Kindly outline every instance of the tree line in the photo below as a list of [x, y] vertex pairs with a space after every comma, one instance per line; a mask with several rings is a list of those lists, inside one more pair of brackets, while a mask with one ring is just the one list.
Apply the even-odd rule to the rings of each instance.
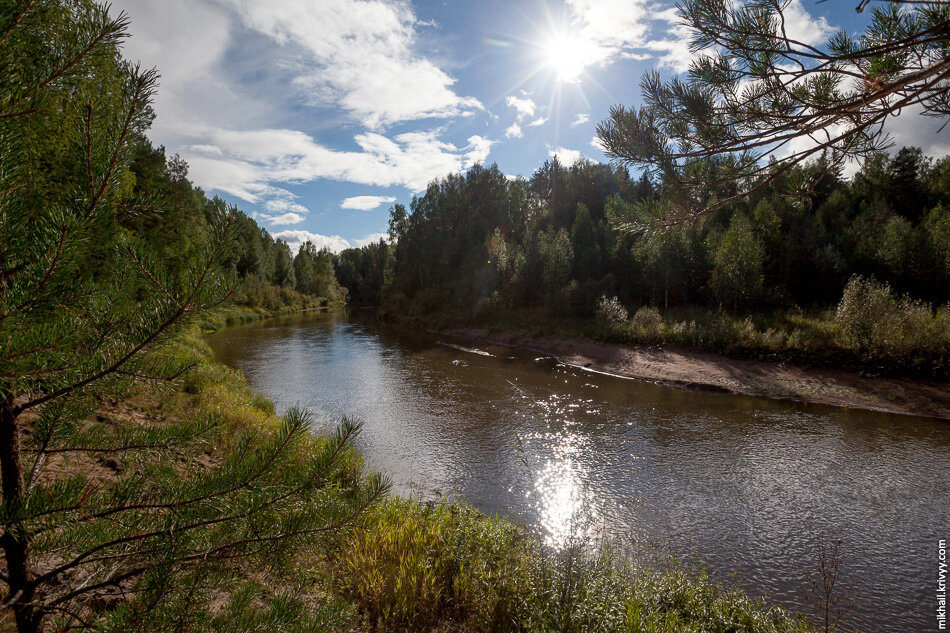
[[234, 273], [238, 281], [235, 299], [239, 304], [273, 311], [285, 306], [299, 306], [318, 298], [327, 303], [345, 303], [347, 294], [337, 281], [333, 268], [333, 256], [328, 249], [318, 249], [310, 240], [301, 244], [295, 254], [285, 241], [275, 238], [249, 215], [229, 205], [218, 196], [209, 198], [202, 189], [193, 185], [188, 179], [187, 164], [177, 156], [168, 158], [163, 148], [155, 148], [144, 134], [135, 138], [134, 155], [129, 167], [132, 194], [151, 199], [160, 212], [119, 219], [120, 224], [143, 238], [167, 265], [172, 276], [178, 278], [185, 274], [199, 247], [210, 239], [210, 218], [231, 211], [234, 217], [223, 261], [224, 268]]
[[[837, 303], [848, 280], [856, 274], [888, 283], [898, 293], [942, 305], [950, 296], [950, 158], [927, 159], [918, 148], [904, 148], [892, 155], [874, 153], [850, 180], [822, 160], [794, 167], [754, 193], [688, 223], [657, 230], [630, 225], [629, 219], [681, 193], [675, 181], [654, 180], [645, 175], [635, 180], [621, 167], [582, 161], [567, 167], [555, 159], [547, 161], [527, 179], [509, 179], [494, 165], [436, 180], [406, 208], [397, 204], [391, 210], [389, 242], [344, 251], [335, 258], [337, 276], [355, 299], [387, 303], [392, 309], [420, 315], [441, 310], [469, 310], [474, 313], [542, 305], [552, 314], [592, 317], [602, 296], [615, 296], [628, 305], [651, 305], [663, 310], [693, 306], [721, 308], [738, 313], [799, 307], [820, 309]], [[709, 189], [707, 199], [729, 197], [728, 188]]]

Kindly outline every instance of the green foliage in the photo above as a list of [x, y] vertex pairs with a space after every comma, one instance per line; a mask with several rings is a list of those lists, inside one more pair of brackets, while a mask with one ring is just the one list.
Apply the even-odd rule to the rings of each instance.
[[647, 342], [661, 342], [664, 338], [665, 321], [659, 311], [654, 307], [640, 307], [636, 312], [631, 320], [630, 327], [638, 339]]
[[598, 320], [607, 328], [621, 328], [626, 326], [629, 319], [629, 313], [617, 297], [607, 298], [606, 296], [602, 296], [598, 304], [596, 315]]
[[393, 499], [374, 510], [365, 530], [356, 533], [335, 565], [336, 584], [343, 594], [355, 600], [370, 624], [389, 630], [411, 630], [458, 626], [471, 631], [591, 632], [634, 631], [750, 633], [808, 632], [807, 624], [781, 611], [750, 600], [737, 590], [722, 590], [701, 574], [691, 574], [674, 566], [662, 572], [635, 568], [611, 551], [589, 552], [574, 546], [556, 552], [545, 549], [534, 539], [505, 521], [482, 515], [463, 503], [429, 504]]
[[729, 227], [723, 234], [710, 236], [712, 269], [710, 286], [716, 299], [734, 308], [752, 306], [764, 293], [764, 279], [763, 270], [764, 250], [752, 230], [751, 224], [744, 214], [734, 214], [731, 219]]
[[392, 281], [394, 261], [393, 250], [386, 241], [382, 240], [359, 248], [344, 249], [334, 260], [335, 274], [341, 286], [346, 289], [351, 303], [368, 304], [379, 304], [382, 299], [382, 294]]
[[[524, 327], [523, 310], [532, 312], [531, 327], [578, 332], [638, 344], [666, 343], [738, 355], [823, 365], [847, 365], [879, 371], [942, 372], [944, 352], [936, 345], [914, 358], [890, 354], [875, 360], [840, 337], [832, 318], [824, 312], [837, 304], [849, 277], [874, 275], [898, 291], [939, 306], [950, 300], [950, 214], [950, 158], [931, 161], [912, 147], [893, 156], [871, 154], [850, 184], [824, 160], [797, 166], [744, 199], [735, 199], [701, 221], [646, 231], [650, 213], [690, 193], [674, 180], [654, 182], [644, 175], [637, 183], [615, 167], [582, 162], [566, 169], [554, 161], [546, 163], [527, 181], [502, 178], [494, 167], [436, 182], [407, 209], [397, 205], [391, 211], [391, 245], [381, 243], [347, 251], [336, 259], [336, 272], [345, 286], [363, 302], [379, 302], [383, 316], [453, 323]], [[609, 325], [596, 320], [600, 297], [614, 297], [627, 306], [657, 306], [659, 316], [643, 326]], [[729, 186], [708, 186], [704, 194], [722, 200], [731, 197]]]
[[925, 303], [905, 297], [896, 296], [888, 285], [880, 283], [873, 279], [855, 276], [848, 283], [835, 313], [835, 320], [847, 345], [860, 352], [875, 357], [906, 359], [934, 354], [947, 354], [950, 350], [950, 310], [943, 308], [935, 312]]
[[[614, 107], [597, 132], [609, 158], [645, 168], [653, 175], [677, 184], [677, 190], [647, 212], [642, 225], [662, 228], [685, 223], [742, 201], [794, 173], [796, 166], [815, 159], [832, 168], [848, 158], [864, 158], [890, 145], [882, 123], [911, 103], [920, 106], [927, 115], [943, 117], [950, 113], [950, 92], [944, 75], [950, 32], [950, 7], [942, 3], [908, 3], [897, 1], [875, 3], [865, 32], [857, 37], [840, 30], [825, 43], [814, 47], [789, 37], [786, 27], [791, 3], [763, 0], [741, 3], [724, 0], [685, 0], [677, 5], [679, 17], [688, 31], [694, 57], [687, 73], [664, 81], [656, 69], [642, 76], [643, 105], [639, 108]], [[917, 187], [919, 173], [926, 168], [919, 153], [900, 152], [888, 176], [895, 188], [893, 204], [908, 205], [907, 214], [916, 220], [923, 192]], [[815, 173], [808, 179], [788, 178], [786, 193], [803, 198], [822, 178]]]
[[[269, 429], [249, 428], [234, 441], [233, 449], [208, 465], [209, 443], [223, 420], [214, 410], [167, 425], [90, 421], [100, 403], [126, 395], [136, 384], [173, 384], [198, 362], [174, 351], [185, 326], [232, 297], [235, 271], [247, 278], [271, 274], [272, 241], [251, 219], [205, 198], [187, 182], [185, 164], [151, 148], [143, 136], [152, 118], [150, 103], [158, 74], [127, 64], [117, 52], [128, 21], [90, 0], [5, 2], [0, 21], [0, 231], [0, 465], [3, 502], [0, 508], [0, 547], [3, 551], [4, 615], [11, 612], [19, 633], [55, 627], [170, 629], [199, 622], [215, 592], [232, 573], [228, 560], [254, 558], [277, 566], [302, 539], [330, 532], [359, 515], [386, 487], [377, 479], [360, 480], [342, 467], [347, 445], [359, 427], [344, 421], [338, 434], [319, 447], [309, 440], [307, 416], [295, 411]], [[195, 393], [203, 388], [200, 371], [186, 378]], [[290, 289], [287, 302], [301, 299]]]
[[293, 261], [293, 268], [296, 288], [300, 293], [320, 297], [333, 304], [346, 303], [347, 291], [338, 283], [333, 263], [334, 259], [329, 250], [325, 248], [318, 251], [314, 245], [308, 240], [301, 245]]

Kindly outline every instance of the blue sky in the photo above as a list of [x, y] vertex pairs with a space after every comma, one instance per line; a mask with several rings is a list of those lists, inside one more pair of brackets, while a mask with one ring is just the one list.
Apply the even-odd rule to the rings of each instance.
[[[497, 163], [504, 174], [526, 176], [555, 153], [566, 163], [581, 158], [606, 161], [594, 140], [596, 126], [614, 104], [638, 105], [640, 75], [655, 67], [668, 76], [685, 70], [689, 61], [688, 40], [668, 0], [461, 1], [427, 2], [381, 0], [117, 0], [112, 11], [126, 10], [132, 21], [125, 56], [158, 68], [162, 76], [151, 139], [187, 160], [193, 182], [253, 215], [263, 226], [295, 247], [305, 238], [335, 250], [377, 239], [386, 230], [389, 208], [395, 201], [406, 204], [433, 179], [481, 163]], [[854, 13], [855, 0], [792, 0], [785, 16], [792, 36], [817, 46], [838, 29], [860, 30], [866, 17]], [[929, 155], [942, 156], [950, 152], [950, 132], [936, 134], [941, 122], [906, 111], [888, 127], [897, 145], [920, 145]]]

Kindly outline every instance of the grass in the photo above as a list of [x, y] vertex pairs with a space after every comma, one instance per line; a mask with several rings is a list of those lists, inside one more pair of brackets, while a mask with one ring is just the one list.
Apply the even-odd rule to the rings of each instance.
[[[593, 551], [573, 546], [556, 552], [544, 546], [521, 527], [497, 517], [486, 516], [463, 501], [426, 503], [390, 495], [368, 512], [357, 526], [306, 543], [279, 571], [235, 564], [236, 583], [208, 622], [213, 630], [242, 632], [241, 623], [266, 622], [268, 610], [295, 614], [298, 631], [364, 630], [393, 631], [513, 631], [702, 633], [804, 633], [812, 630], [803, 619], [711, 581], [704, 573], [672, 564], [660, 569], [638, 568], [625, 556], [608, 548]], [[231, 440], [247, 428], [270, 429], [279, 423], [273, 404], [252, 390], [243, 375], [214, 361], [201, 330], [248, 314], [242, 310], [215, 315], [199, 327], [193, 327], [162, 351], [196, 364], [175, 390], [142, 394], [153, 416], [167, 418], [193, 417], [212, 413], [224, 422], [208, 450], [213, 454], [233, 449]], [[360, 455], [351, 451], [349, 473], [359, 473], [362, 467]], [[311, 450], [315, 450], [323, 440], [315, 434]]]
[[485, 516], [463, 502], [426, 504], [392, 497], [370, 514], [367, 529], [355, 533], [334, 561], [334, 586], [364, 614], [367, 624], [386, 630], [428, 630], [451, 623], [466, 631], [730, 633], [802, 633], [811, 630], [804, 620], [745, 596], [742, 592], [715, 584], [704, 574], [673, 565], [657, 570], [634, 567], [628, 559], [607, 548], [592, 552], [577, 546], [552, 552], [519, 528], [499, 518]]

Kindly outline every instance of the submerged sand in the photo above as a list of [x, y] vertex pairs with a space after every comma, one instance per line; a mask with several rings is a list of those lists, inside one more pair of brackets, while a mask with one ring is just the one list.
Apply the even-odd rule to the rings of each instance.
[[734, 359], [715, 354], [667, 349], [642, 348], [575, 338], [535, 337], [516, 332], [492, 332], [482, 329], [467, 328], [442, 331], [447, 335], [519, 348], [555, 357], [563, 363], [591, 370], [674, 387], [724, 392], [894, 413], [950, 419], [950, 383], [907, 378], [866, 377], [850, 371], [835, 369], [805, 369], [780, 363]]

